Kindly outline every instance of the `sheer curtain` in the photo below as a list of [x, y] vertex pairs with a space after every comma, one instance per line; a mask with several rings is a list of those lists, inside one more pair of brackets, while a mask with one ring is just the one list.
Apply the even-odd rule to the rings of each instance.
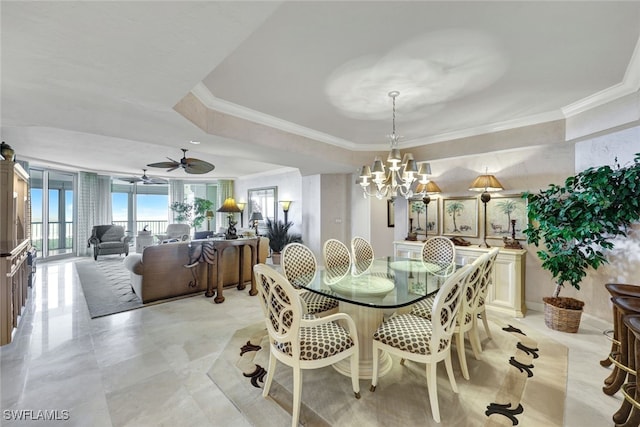
[[[225, 199], [230, 197], [234, 197], [234, 180], [218, 180], [218, 200], [217, 206], [222, 206]], [[221, 228], [227, 229], [228, 224], [227, 213], [216, 213], [216, 224], [219, 224]]]
[[87, 245], [87, 241], [91, 235], [92, 227], [96, 225], [112, 224], [111, 178], [108, 176], [100, 176], [94, 173], [84, 172], [80, 172], [78, 183], [78, 204], [77, 235], [78, 235], [76, 256], [89, 256], [91, 252]]
[[[184, 201], [184, 180], [169, 180], [169, 205], [175, 202], [180, 202]], [[176, 223], [174, 210], [168, 209], [168, 219], [169, 223]]]

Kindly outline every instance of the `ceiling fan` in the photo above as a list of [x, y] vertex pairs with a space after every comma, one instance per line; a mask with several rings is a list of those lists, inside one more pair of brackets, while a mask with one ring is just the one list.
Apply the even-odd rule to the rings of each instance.
[[146, 169], [143, 169], [143, 175], [140, 177], [124, 177], [118, 178], [119, 180], [131, 183], [136, 183], [141, 182], [144, 184], [166, 184], [169, 182], [165, 179], [161, 178], [156, 178], [150, 177], [146, 175]]
[[167, 172], [173, 171], [179, 167], [182, 167], [186, 173], [193, 174], [204, 174], [213, 170], [216, 167], [212, 164], [202, 160], [194, 158], [187, 158], [186, 155], [187, 149], [182, 148], [183, 154], [183, 158], [179, 162], [167, 157], [171, 161], [167, 162], [159, 162], [146, 165], [149, 167], [167, 168]]

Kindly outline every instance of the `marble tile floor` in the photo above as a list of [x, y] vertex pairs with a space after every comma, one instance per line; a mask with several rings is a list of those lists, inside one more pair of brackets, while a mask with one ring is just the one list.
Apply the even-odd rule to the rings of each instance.
[[[0, 348], [0, 394], [3, 426], [53, 425], [76, 426], [246, 426], [251, 425], [205, 374], [237, 329], [261, 320], [262, 315], [257, 298], [233, 289], [225, 292], [226, 301], [220, 305], [201, 295], [91, 320], [72, 260], [39, 263], [34, 286], [22, 322], [12, 343]], [[610, 397], [601, 392], [602, 383], [609, 371], [597, 363], [609, 351], [609, 344], [600, 332], [611, 325], [584, 315], [579, 334], [566, 334], [545, 328], [543, 313], [530, 311], [524, 319], [515, 320], [546, 334], [569, 347], [569, 367], [564, 426], [612, 426], [611, 416], [618, 408], [622, 399], [620, 394]], [[32, 410], [35, 417], [38, 410], [58, 411], [59, 418], [69, 418], [55, 422], [11, 420], [11, 410]]]

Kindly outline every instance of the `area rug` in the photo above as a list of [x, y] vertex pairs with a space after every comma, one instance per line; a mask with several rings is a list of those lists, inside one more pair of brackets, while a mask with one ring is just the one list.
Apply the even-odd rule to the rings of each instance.
[[[454, 371], [460, 392], [456, 395], [451, 389], [443, 364], [438, 365], [438, 389], [441, 423], [436, 423], [432, 418], [426, 382], [424, 365], [408, 361], [403, 365], [393, 356], [393, 369], [380, 379], [375, 393], [369, 390], [370, 380], [360, 379], [361, 399], [354, 398], [350, 380], [330, 367], [303, 371], [302, 402], [299, 421], [305, 426], [400, 425], [447, 426], [562, 426], [566, 391], [568, 348], [539, 334], [523, 330], [515, 319], [495, 316], [490, 322], [493, 338], [489, 339], [482, 333], [482, 360], [475, 360], [467, 342], [467, 358], [471, 380], [464, 380], [461, 374], [454, 345], [452, 349]], [[263, 322], [237, 331], [207, 374], [254, 426], [289, 425], [291, 421], [292, 391], [292, 369], [278, 362], [268, 399], [261, 396], [268, 363], [268, 340]]]
[[124, 257], [117, 255], [99, 257], [97, 261], [91, 260], [76, 261], [75, 265], [83, 290], [91, 318], [95, 318], [139, 308], [145, 306], [132, 289], [130, 279], [130, 273], [123, 265]]

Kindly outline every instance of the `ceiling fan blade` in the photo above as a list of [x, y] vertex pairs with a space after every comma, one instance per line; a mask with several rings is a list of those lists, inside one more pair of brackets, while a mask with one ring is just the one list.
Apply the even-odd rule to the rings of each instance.
[[130, 183], [135, 183], [143, 181], [141, 178], [135, 177], [119, 177], [118, 180]]
[[186, 159], [185, 172], [192, 174], [204, 174], [212, 171], [215, 167], [214, 165], [205, 161], [193, 158]]
[[167, 168], [167, 172], [170, 172], [178, 168], [179, 166], [180, 165], [176, 165], [172, 167], [168, 169]]
[[180, 163], [173, 161], [171, 162], [162, 162], [147, 164], [148, 167], [165, 168], [173, 168], [177, 167], [181, 164]]
[[149, 179], [145, 180], [145, 184], [166, 184], [169, 182], [165, 179], [159, 178], [147, 178]]

